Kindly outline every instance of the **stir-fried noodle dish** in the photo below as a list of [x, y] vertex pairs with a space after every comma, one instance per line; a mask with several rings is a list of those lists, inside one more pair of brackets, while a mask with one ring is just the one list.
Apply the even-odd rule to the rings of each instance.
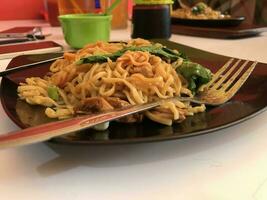
[[[172, 50], [160, 44], [141, 39], [134, 39], [127, 42], [116, 43], [98, 42], [88, 45], [74, 53], [65, 52], [62, 59], [58, 59], [50, 66], [50, 70], [45, 77], [32, 77], [26, 78], [25, 82], [21, 83], [17, 90], [19, 98], [33, 105], [41, 105], [45, 107], [45, 113], [49, 118], [64, 119], [83, 114], [104, 112], [132, 105], [141, 104], [175, 96], [187, 96], [192, 97], [201, 85], [206, 83], [211, 79], [211, 74], [209, 70], [196, 63], [192, 62], [177, 50]], [[196, 113], [205, 111], [205, 105], [193, 105], [188, 102], [182, 102], [178, 100], [164, 103], [158, 107], [145, 112], [127, 116], [118, 120], [125, 123], [141, 122], [144, 117], [161, 124], [170, 125], [174, 122], [180, 122], [188, 116], [194, 115]]]
[[226, 19], [231, 17], [230, 15], [226, 15], [221, 13], [220, 11], [214, 10], [203, 2], [200, 2], [198, 3], [192, 7], [178, 8], [180, 9], [175, 10], [172, 12], [172, 16], [175, 17], [185, 19]]

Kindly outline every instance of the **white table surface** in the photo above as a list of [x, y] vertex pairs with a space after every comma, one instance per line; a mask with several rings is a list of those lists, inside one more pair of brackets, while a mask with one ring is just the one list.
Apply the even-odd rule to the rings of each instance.
[[[31, 199], [50, 200], [78, 200], [82, 199], [101, 200], [145, 200], [149, 199], [158, 200], [235, 200], [239, 199], [246, 200], [267, 200], [267, 111], [255, 117], [235, 126], [210, 134], [179, 140], [153, 143], [109, 146], [70, 146], [40, 143], [16, 148], [0, 150], [0, 200], [27, 200]], [[267, 33], [263, 33], [260, 37], [233, 40], [211, 39], [178, 35], [172, 35], [171, 40], [180, 43], [225, 55], [261, 61], [267, 63]], [[58, 42], [66, 47], [60, 28], [52, 28], [44, 22], [38, 21], [0, 21], [0, 31], [12, 26], [41, 25], [45, 33], [53, 33], [48, 39]], [[9, 119], [1, 107], [0, 112], [0, 134], [19, 129], [10, 119]], [[111, 40], [125, 40], [130, 38], [130, 29], [111, 32]], [[1, 71], [8, 64], [9, 60], [0, 60]]]

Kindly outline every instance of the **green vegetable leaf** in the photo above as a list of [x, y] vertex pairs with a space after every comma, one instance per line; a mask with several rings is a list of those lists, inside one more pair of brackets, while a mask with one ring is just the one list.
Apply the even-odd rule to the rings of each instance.
[[110, 55], [92, 55], [94, 56], [90, 56], [82, 58], [78, 61], [75, 63], [79, 65], [79, 64], [92, 63], [98, 63], [96, 62], [100, 63], [107, 62], [108, 59]]
[[57, 101], [59, 98], [58, 88], [55, 86], [52, 86], [48, 87], [48, 91], [47, 89], [48, 95], [49, 97], [54, 100]]
[[138, 47], [136, 46], [126, 47], [114, 53], [110, 54], [100, 55], [96, 55], [85, 57], [80, 59], [76, 64], [94, 63], [98, 62], [99, 63], [107, 62], [108, 59], [111, 59], [112, 61], [116, 61], [116, 59], [124, 54], [125, 52], [130, 51], [139, 51], [148, 52], [152, 54], [160, 57], [165, 60], [171, 61], [175, 61], [176, 60], [180, 57], [183, 57], [184, 59], [184, 54], [177, 52], [162, 46], [156, 45], [152, 45], [150, 46], [144, 46]]
[[184, 61], [181, 66], [176, 69], [177, 73], [179, 73], [188, 81], [189, 85], [189, 88], [194, 94], [200, 86], [210, 81], [212, 77], [211, 71], [208, 69], [200, 65], [200, 64], [189, 61]]
[[196, 15], [199, 14], [203, 13], [205, 10], [207, 6], [205, 6], [207, 5], [202, 2], [201, 2], [197, 4], [193, 7], [192, 6], [191, 12]]

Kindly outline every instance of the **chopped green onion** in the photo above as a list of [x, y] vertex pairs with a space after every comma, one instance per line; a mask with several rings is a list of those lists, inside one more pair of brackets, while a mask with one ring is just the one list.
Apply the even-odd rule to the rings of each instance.
[[47, 89], [48, 95], [49, 97], [54, 100], [57, 101], [59, 98], [58, 88], [55, 86], [52, 86], [48, 87], [48, 91]]

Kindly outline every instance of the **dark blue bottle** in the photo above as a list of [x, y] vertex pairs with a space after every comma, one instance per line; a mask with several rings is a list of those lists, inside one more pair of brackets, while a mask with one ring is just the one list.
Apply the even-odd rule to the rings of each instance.
[[170, 5], [168, 4], [138, 4], [133, 7], [132, 26], [132, 33], [131, 37], [134, 38], [155, 39], [166, 39], [170, 38], [171, 34], [171, 30]]

